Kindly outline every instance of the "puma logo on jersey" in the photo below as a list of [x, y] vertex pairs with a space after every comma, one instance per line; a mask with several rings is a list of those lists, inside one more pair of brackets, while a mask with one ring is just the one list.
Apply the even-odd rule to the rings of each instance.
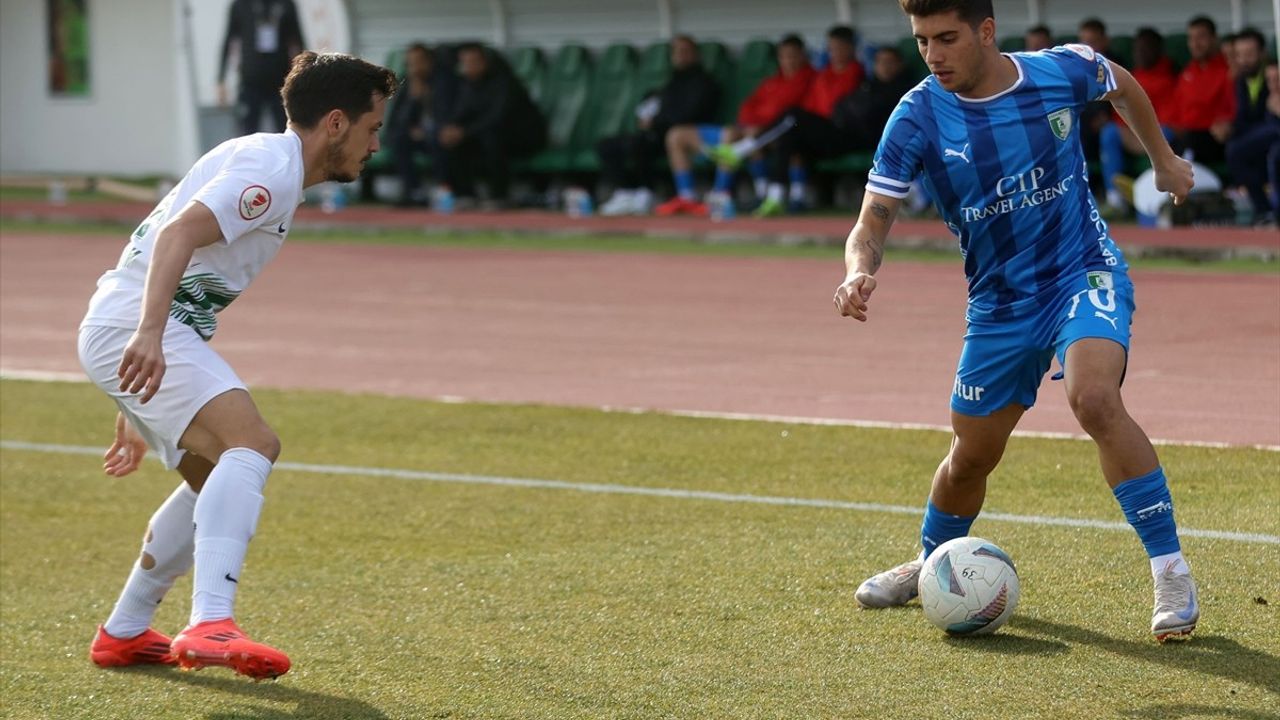
[[1095, 317], [1101, 318], [1110, 322], [1114, 330], [1118, 330], [1117, 323], [1117, 319], [1109, 316], [1100, 311], [1095, 311], [1094, 313]]
[[958, 157], [964, 160], [967, 164], [971, 164], [971, 161], [967, 154], [969, 150], [970, 144], [966, 143], [960, 151], [950, 148], [944, 148], [944, 159], [950, 157]]

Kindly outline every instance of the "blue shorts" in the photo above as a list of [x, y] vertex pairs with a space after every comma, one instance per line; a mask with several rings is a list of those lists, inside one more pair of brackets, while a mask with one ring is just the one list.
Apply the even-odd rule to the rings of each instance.
[[1016, 402], [1028, 409], [1034, 405], [1040, 383], [1055, 355], [1063, 365], [1068, 347], [1082, 338], [1105, 338], [1115, 341], [1128, 351], [1131, 319], [1135, 307], [1132, 283], [1125, 273], [1112, 271], [1082, 271], [1076, 281], [1063, 284], [1054, 300], [1030, 316], [1004, 321], [970, 320], [953, 387], [951, 409], [957, 413], [973, 416], [986, 416]]
[[700, 139], [704, 145], [713, 146], [720, 144], [722, 128], [719, 124], [701, 124], [696, 126], [699, 134]]

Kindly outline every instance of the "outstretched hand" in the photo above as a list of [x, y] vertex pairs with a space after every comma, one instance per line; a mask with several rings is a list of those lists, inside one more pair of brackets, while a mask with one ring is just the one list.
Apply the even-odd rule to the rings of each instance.
[[128, 475], [139, 467], [145, 455], [147, 448], [145, 441], [129, 423], [122, 414], [118, 414], [116, 419], [115, 440], [104, 456], [104, 472], [108, 475], [114, 477], [122, 477]]
[[864, 273], [857, 273], [847, 279], [837, 288], [833, 301], [840, 314], [863, 322], [867, 320], [867, 304], [877, 285], [875, 278], [871, 275]]

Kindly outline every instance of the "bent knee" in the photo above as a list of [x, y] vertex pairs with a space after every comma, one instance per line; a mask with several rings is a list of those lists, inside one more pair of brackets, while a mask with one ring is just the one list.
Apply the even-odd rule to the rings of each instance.
[[1073, 390], [1068, 395], [1069, 404], [1077, 420], [1085, 431], [1089, 433], [1104, 432], [1114, 423], [1125, 416], [1125, 411], [1117, 388], [1093, 386]]

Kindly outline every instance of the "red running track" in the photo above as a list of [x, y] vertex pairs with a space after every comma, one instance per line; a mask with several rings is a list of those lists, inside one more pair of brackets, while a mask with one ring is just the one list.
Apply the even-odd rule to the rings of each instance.
[[[287, 246], [250, 291], [225, 313], [215, 345], [251, 385], [362, 391], [421, 397], [453, 396], [484, 401], [627, 407], [944, 424], [963, 324], [965, 286], [958, 264], [889, 264], [882, 270], [869, 324], [838, 318], [829, 299], [843, 272], [838, 261], [300, 244]], [[1154, 438], [1280, 446], [1280, 276], [1151, 271], [1134, 273], [1139, 303], [1126, 396], [1132, 413]], [[115, 261], [125, 238], [9, 233], [0, 238], [0, 362], [5, 371], [77, 372], [75, 329], [97, 276]], [[1023, 419], [1023, 430], [1078, 432], [1059, 384], [1045, 380], [1039, 405]]]

